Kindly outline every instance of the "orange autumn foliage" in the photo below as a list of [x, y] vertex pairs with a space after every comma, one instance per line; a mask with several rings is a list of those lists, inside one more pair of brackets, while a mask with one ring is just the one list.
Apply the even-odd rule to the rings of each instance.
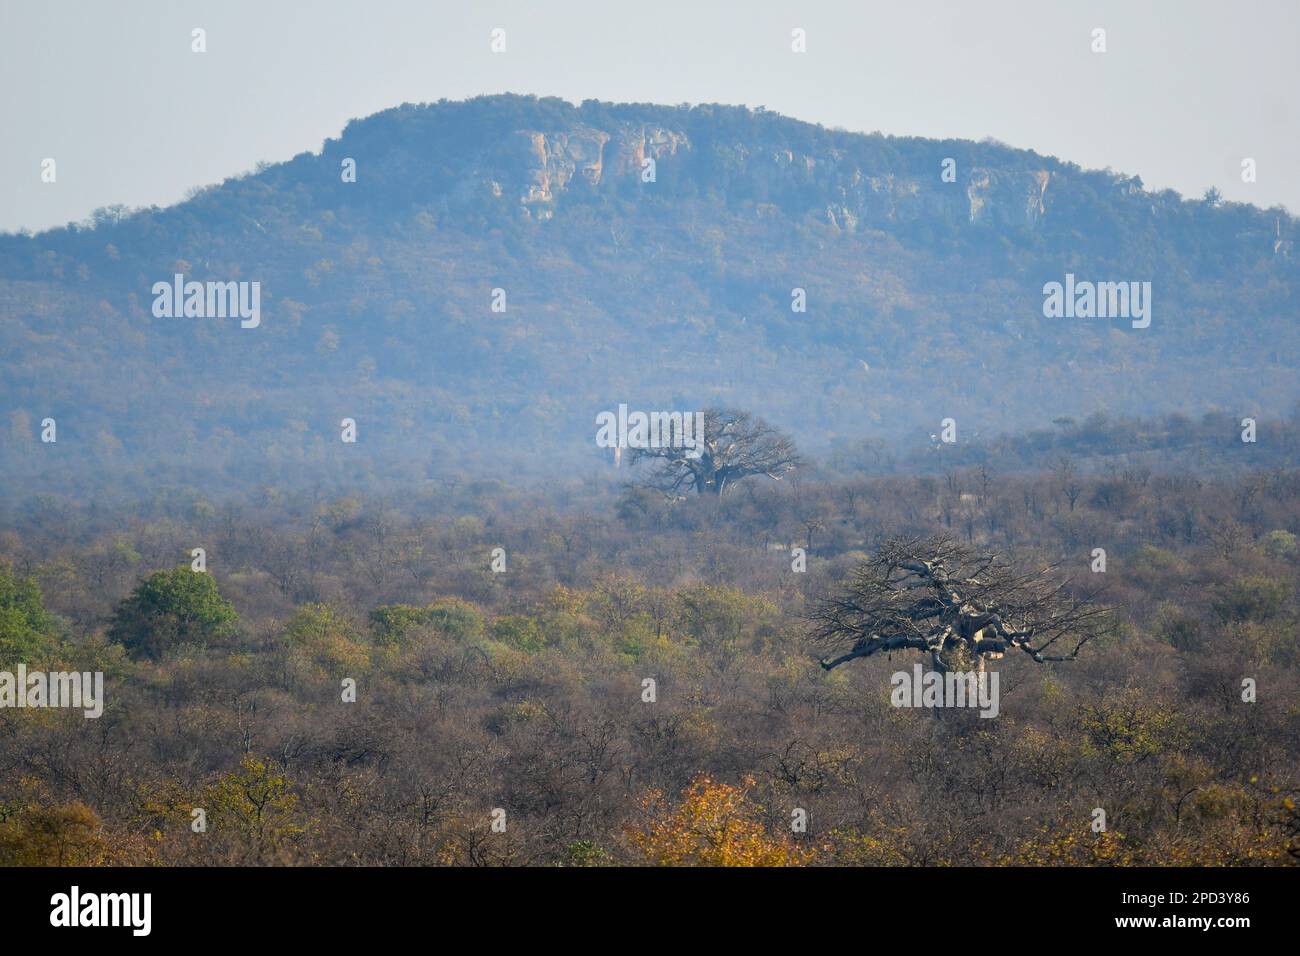
[[663, 792], [652, 789], [641, 804], [652, 817], [642, 828], [629, 830], [629, 838], [650, 864], [664, 866], [721, 866], [734, 867], [807, 865], [814, 859], [815, 850], [802, 847], [789, 835], [772, 836], [762, 822], [763, 808], [749, 798], [749, 792], [755, 782], [747, 776], [739, 787], [716, 782], [706, 775], [699, 775], [684, 792], [681, 802], [672, 807], [663, 806]]

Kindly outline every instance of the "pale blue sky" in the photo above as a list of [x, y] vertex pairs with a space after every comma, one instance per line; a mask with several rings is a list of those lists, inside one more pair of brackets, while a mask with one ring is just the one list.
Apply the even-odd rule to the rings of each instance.
[[[989, 136], [1081, 164], [1140, 175], [1147, 185], [1196, 195], [1216, 184], [1227, 198], [1300, 210], [1300, 3], [1295, 0], [1127, 0], [1123, 2], [900, 2], [707, 2], [588, 0], [357, 0], [129, 0], [0, 0], [0, 181], [0, 229], [41, 228], [83, 218], [98, 205], [169, 205], [189, 189], [250, 169], [258, 160], [281, 161], [337, 135], [347, 121], [394, 105], [507, 91], [617, 101], [739, 103], [852, 130], [978, 139]], [[488, 51], [493, 27], [507, 29], [508, 53]], [[208, 53], [190, 53], [190, 30], [207, 29]], [[808, 53], [790, 53], [790, 30], [807, 29]], [[1092, 28], [1107, 29], [1108, 53], [1089, 52]], [[57, 159], [58, 183], [40, 183], [40, 161]], [[1240, 182], [1241, 158], [1257, 159], [1258, 182]]]

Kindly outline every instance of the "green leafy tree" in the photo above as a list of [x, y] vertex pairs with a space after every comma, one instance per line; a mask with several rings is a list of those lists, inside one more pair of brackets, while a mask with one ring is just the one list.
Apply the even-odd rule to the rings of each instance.
[[1225, 622], [1236, 622], [1251, 621], [1266, 622], [1276, 617], [1282, 612], [1290, 593], [1286, 584], [1261, 575], [1238, 577], [1221, 587], [1212, 605], [1215, 612]]
[[429, 623], [437, 628], [446, 636], [455, 640], [463, 641], [478, 637], [483, 632], [483, 622], [481, 614], [472, 604], [455, 598], [450, 598], [435, 603], [429, 607]]
[[483, 629], [482, 617], [471, 604], [452, 598], [423, 607], [404, 604], [383, 605], [372, 610], [369, 616], [370, 631], [376, 644], [385, 645], [400, 644], [411, 634], [422, 628], [433, 628], [445, 636], [457, 640], [464, 640], [479, 636]]
[[229, 638], [235, 633], [239, 622], [235, 609], [219, 592], [216, 582], [209, 574], [192, 571], [187, 565], [156, 572], [138, 584], [132, 594], [119, 604], [110, 621], [109, 638], [124, 646], [133, 656], [157, 659], [168, 649], [181, 644], [197, 644], [203, 646]]
[[432, 613], [431, 609], [402, 604], [380, 606], [372, 610], [369, 616], [370, 627], [375, 643], [383, 645], [399, 645], [408, 634], [432, 621]]
[[541, 650], [546, 645], [546, 638], [536, 618], [524, 615], [506, 615], [495, 620], [490, 629], [492, 639], [517, 649], [532, 652]]
[[0, 665], [31, 661], [50, 649], [54, 642], [54, 619], [45, 610], [41, 591], [36, 582], [29, 577], [16, 576], [9, 565], [0, 564]]
[[336, 607], [323, 603], [310, 603], [299, 606], [286, 625], [286, 635], [293, 643], [309, 647], [319, 647], [339, 638], [355, 642], [359, 636], [353, 622]]

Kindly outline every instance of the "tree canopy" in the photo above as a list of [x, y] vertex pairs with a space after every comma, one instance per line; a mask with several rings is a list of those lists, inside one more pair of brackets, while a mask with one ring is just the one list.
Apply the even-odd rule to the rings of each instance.
[[699, 494], [721, 495], [742, 479], [759, 474], [778, 481], [800, 466], [801, 460], [792, 440], [762, 419], [740, 410], [714, 408], [703, 412], [704, 430], [703, 440], [694, 447], [655, 447], [631, 449], [629, 458], [632, 463], [651, 462], [657, 465], [647, 482], [650, 486], [673, 496], [692, 489]]
[[40, 587], [33, 578], [15, 575], [11, 566], [0, 562], [0, 665], [31, 661], [51, 646], [54, 638], [54, 618], [46, 611]]
[[239, 619], [233, 605], [220, 595], [216, 582], [209, 574], [196, 572], [183, 565], [172, 569], [155, 572], [141, 582], [113, 613], [108, 632], [110, 639], [123, 645], [133, 656], [157, 659], [169, 649], [181, 644], [207, 645], [232, 636], [238, 627]]

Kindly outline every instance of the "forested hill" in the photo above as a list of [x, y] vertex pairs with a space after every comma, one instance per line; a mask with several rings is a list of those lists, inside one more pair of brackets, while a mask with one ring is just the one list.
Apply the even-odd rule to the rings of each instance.
[[[1168, 414], [1279, 417], [1300, 398], [1296, 223], [1285, 211], [1147, 191], [1138, 177], [1095, 171], [1006, 145], [837, 132], [763, 111], [725, 106], [672, 107], [500, 96], [395, 108], [352, 123], [320, 149], [201, 190], [171, 209], [100, 209], [89, 222], [39, 234], [0, 236], [1, 492], [177, 483], [231, 490], [258, 485], [420, 480], [442, 474], [512, 475], [609, 468], [593, 439], [595, 415], [623, 403], [649, 411], [731, 405], [768, 417], [814, 456], [870, 438], [913, 448], [952, 416], [961, 441], [1098, 413], [1144, 418]], [[237, 318], [156, 317], [152, 287], [179, 273], [192, 282], [259, 282], [260, 324], [245, 329]], [[1121, 318], [1045, 317], [1044, 283], [1078, 281], [1152, 283], [1149, 327]], [[357, 443], [340, 442], [341, 419], [357, 421]], [[44, 418], [57, 421], [57, 443], [39, 441]]]

